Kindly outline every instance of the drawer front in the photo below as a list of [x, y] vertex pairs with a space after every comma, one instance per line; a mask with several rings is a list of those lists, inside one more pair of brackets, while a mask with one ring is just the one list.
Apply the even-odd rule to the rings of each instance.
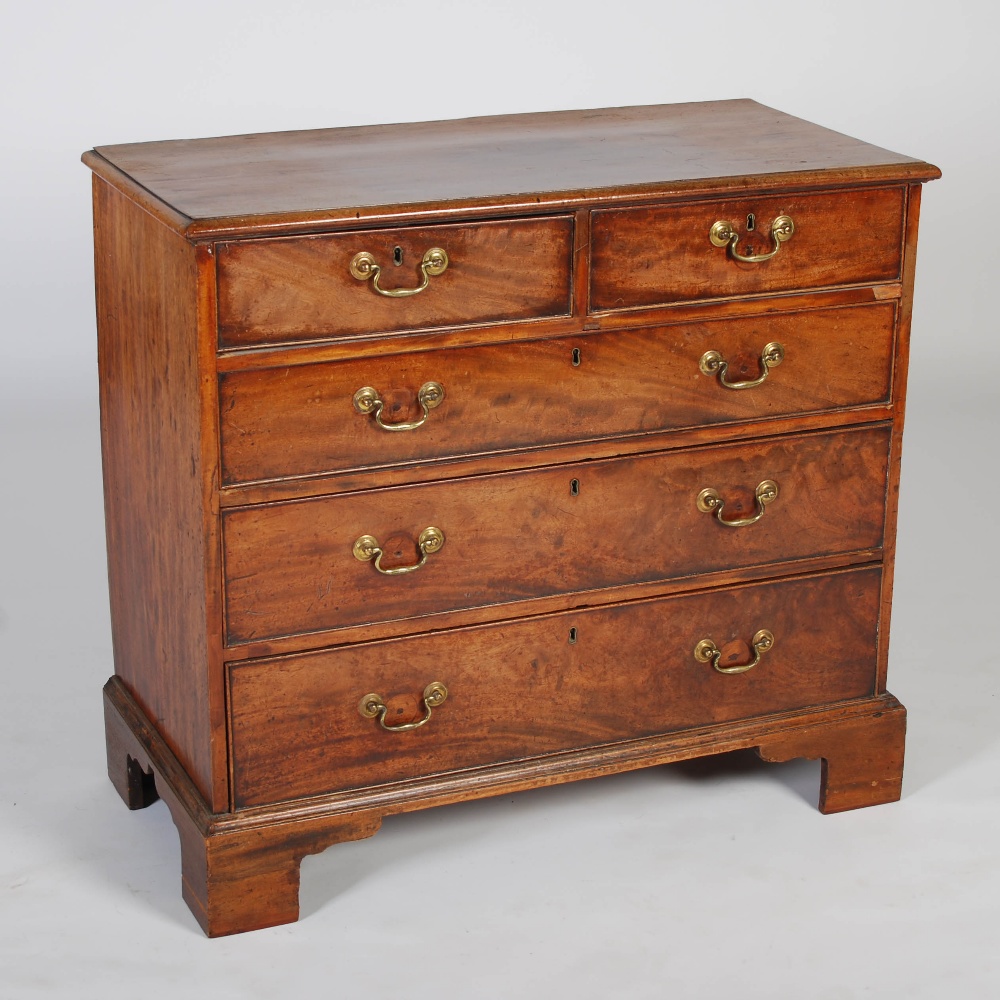
[[[871, 567], [806, 578], [571, 612], [239, 664], [230, 665], [231, 739], [236, 804], [246, 806], [366, 786], [868, 696], [874, 688], [880, 571]], [[446, 685], [447, 695], [424, 726], [406, 731], [385, 732], [378, 719], [361, 716], [358, 703], [369, 693], [381, 696], [387, 726], [414, 723], [426, 714], [421, 696], [434, 680]], [[749, 671], [724, 675], [693, 653], [704, 639], [716, 645], [723, 669], [750, 664], [755, 654], [750, 645], [761, 630], [770, 632], [774, 641]]]
[[[219, 379], [223, 478], [226, 485], [518, 449], [884, 402], [889, 400], [896, 305], [882, 304], [732, 319], [567, 338], [228, 373]], [[375, 388], [383, 405], [377, 413], [359, 411], [352, 400], [363, 387]], [[426, 408], [420, 403], [420, 389], [432, 383], [441, 387], [443, 398]], [[763, 350], [776, 342], [784, 353], [779, 365], [769, 369], [761, 360]], [[726, 362], [725, 371], [702, 372], [700, 362], [711, 351]], [[762, 384], [737, 390], [725, 386], [755, 380], [766, 374]], [[409, 430], [386, 431], [379, 425], [419, 424]]]
[[[568, 315], [571, 311], [571, 273], [573, 221], [569, 216], [539, 219], [357, 232], [301, 238], [278, 238], [220, 244], [217, 249], [219, 344], [223, 349], [462, 325]], [[359, 253], [369, 253], [380, 270], [377, 276], [359, 279], [352, 274], [351, 264]], [[442, 273], [425, 272], [422, 263], [427, 251], [442, 248], [449, 260]], [[396, 298], [377, 293], [375, 283], [386, 291], [418, 289], [426, 276], [426, 287], [418, 293]]]
[[[592, 462], [235, 509], [224, 512], [227, 634], [231, 644], [506, 603], [541, 597], [694, 575], [706, 572], [878, 547], [882, 539], [890, 429], [875, 427]], [[357, 540], [366, 535], [381, 544], [383, 570], [417, 564], [419, 538], [431, 526], [443, 532], [444, 546], [424, 554], [425, 564], [411, 573], [386, 576], [351, 552]], [[699, 509], [697, 500], [704, 489], [718, 490], [724, 520], [746, 519], [763, 510], [758, 522], [737, 528], [720, 524], [713, 512]], [[777, 483], [777, 498], [762, 508], [754, 493], [765, 481]]]
[[[747, 196], [739, 199], [593, 212], [590, 311], [640, 307], [674, 302], [841, 285], [898, 280], [900, 275], [905, 198], [902, 187], [819, 194], [793, 194], [769, 197]], [[717, 221], [730, 222], [739, 236], [736, 253], [762, 256], [779, 247], [770, 259], [748, 264], [733, 258], [731, 247], [713, 245], [708, 235]], [[795, 234], [777, 245], [770, 233], [775, 218], [791, 217]], [[749, 215], [754, 216], [754, 231], [748, 232]]]

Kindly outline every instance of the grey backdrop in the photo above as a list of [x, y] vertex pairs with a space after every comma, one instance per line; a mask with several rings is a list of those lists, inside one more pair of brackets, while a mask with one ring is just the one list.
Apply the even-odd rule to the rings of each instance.
[[[283, 997], [664, 997], [923, 997], [996, 995], [1000, 911], [996, 528], [1000, 347], [994, 297], [1000, 265], [996, 219], [999, 97], [993, 48], [1000, 22], [994, 2], [668, 2], [326, 2], [6, 3], [0, 37], [2, 184], [0, 404], [0, 997]], [[163, 804], [130, 816], [105, 779], [99, 690], [112, 668], [106, 593], [98, 437], [88, 173], [77, 157], [94, 144], [243, 132], [745, 96], [941, 166], [945, 178], [924, 188], [889, 686], [911, 711], [904, 797], [901, 804], [828, 818], [815, 813], [818, 764], [761, 765], [742, 757], [695, 763], [389, 820], [374, 840], [335, 848], [303, 865], [303, 920], [296, 925], [209, 943], [180, 900], [178, 840]]]

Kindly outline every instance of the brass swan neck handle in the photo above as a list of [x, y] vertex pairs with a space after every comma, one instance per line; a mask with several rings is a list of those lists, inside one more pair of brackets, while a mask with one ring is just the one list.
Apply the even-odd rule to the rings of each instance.
[[381, 266], [377, 264], [373, 255], [366, 251], [359, 252], [352, 259], [349, 265], [350, 275], [361, 281], [371, 280], [373, 289], [381, 296], [396, 298], [409, 297], [423, 292], [428, 288], [431, 276], [438, 276], [446, 270], [449, 264], [449, 259], [445, 250], [435, 247], [426, 251], [420, 265], [422, 280], [419, 286], [411, 288], [383, 289], [379, 284]]
[[422, 426], [427, 421], [430, 410], [436, 408], [443, 401], [445, 394], [443, 386], [436, 382], [427, 382], [422, 385], [417, 393], [417, 400], [422, 409], [422, 416], [414, 421], [394, 423], [386, 423], [382, 418], [384, 403], [378, 390], [370, 386], [364, 386], [356, 391], [353, 397], [353, 404], [356, 411], [364, 415], [372, 415], [377, 426], [386, 432], [398, 432], [414, 430]]
[[716, 375], [720, 386], [730, 390], [742, 390], [760, 385], [767, 379], [770, 369], [777, 367], [784, 360], [785, 352], [783, 345], [777, 342], [772, 342], [765, 345], [760, 354], [760, 375], [756, 379], [732, 382], [727, 380], [729, 364], [720, 352], [711, 350], [704, 353], [699, 361], [699, 369], [703, 374], [711, 377]]
[[709, 230], [709, 241], [716, 247], [727, 247], [729, 255], [735, 260], [745, 263], [757, 263], [767, 261], [777, 254], [783, 242], [791, 239], [795, 231], [795, 225], [790, 216], [780, 215], [771, 223], [770, 234], [774, 245], [772, 250], [766, 253], [745, 255], [738, 253], [737, 246], [741, 237], [734, 223], [722, 220], [716, 221]]
[[761, 657], [773, 647], [775, 640], [773, 635], [770, 631], [762, 629], [754, 634], [751, 645], [755, 655], [753, 660], [746, 664], [740, 664], [729, 667], [720, 666], [722, 652], [711, 639], [703, 639], [696, 646], [694, 650], [694, 658], [700, 662], [711, 662], [715, 670], [721, 674], [732, 675], [748, 672], [760, 663]]
[[433, 710], [443, 704], [447, 698], [448, 691], [445, 685], [437, 680], [425, 686], [422, 696], [425, 713], [423, 717], [413, 722], [387, 726], [385, 719], [388, 707], [380, 695], [373, 693], [365, 695], [361, 700], [358, 707], [359, 714], [365, 718], [378, 718], [381, 727], [390, 732], [408, 732], [422, 727], [430, 721]]
[[353, 545], [353, 554], [360, 562], [373, 561], [375, 568], [381, 575], [396, 576], [414, 572], [422, 568], [427, 562], [430, 555], [439, 551], [445, 543], [445, 537], [442, 531], [435, 527], [427, 527], [420, 532], [417, 541], [417, 547], [421, 555], [419, 562], [409, 565], [392, 568], [383, 568], [381, 562], [384, 552], [376, 537], [367, 534], [360, 536]]
[[778, 487], [775, 481], [766, 480], [757, 485], [755, 492], [756, 510], [754, 514], [746, 518], [734, 520], [724, 520], [722, 514], [725, 502], [718, 491], [712, 487], [701, 490], [696, 499], [696, 504], [699, 511], [713, 514], [718, 522], [726, 527], [737, 528], [748, 526], [754, 524], [764, 516], [766, 506], [773, 502], [778, 497]]

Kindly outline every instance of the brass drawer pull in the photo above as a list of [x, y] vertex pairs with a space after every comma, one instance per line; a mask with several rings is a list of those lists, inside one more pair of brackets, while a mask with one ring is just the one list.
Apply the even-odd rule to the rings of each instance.
[[419, 286], [412, 288], [384, 289], [379, 286], [378, 282], [381, 269], [371, 253], [364, 251], [357, 253], [350, 262], [349, 269], [352, 276], [361, 281], [372, 280], [372, 286], [378, 294], [388, 297], [406, 297], [418, 294], [427, 289], [431, 277], [441, 275], [447, 268], [450, 262], [447, 253], [442, 248], [431, 248], [425, 252], [420, 267], [422, 275], [422, 282]]
[[400, 575], [413, 572], [423, 567], [426, 563], [430, 554], [436, 553], [444, 546], [445, 538], [442, 531], [435, 527], [427, 527], [418, 535], [417, 545], [422, 557], [417, 564], [386, 569], [381, 566], [381, 560], [384, 553], [377, 539], [371, 535], [361, 535], [353, 545], [353, 554], [359, 561], [374, 561], [375, 568], [383, 575]]
[[722, 514], [725, 502], [717, 490], [710, 488], [703, 489], [698, 495], [696, 502], [699, 510], [706, 513], [714, 513], [716, 520], [727, 527], [737, 528], [754, 524], [762, 518], [765, 512], [765, 507], [776, 499], [778, 494], [778, 486], [774, 481], [764, 480], [755, 489], [756, 507], [755, 514], [747, 518], [735, 520], [724, 520]]
[[753, 636], [752, 647], [755, 653], [754, 659], [750, 663], [728, 667], [720, 667], [721, 651], [711, 639], [702, 639], [696, 646], [694, 650], [694, 658], [700, 662], [711, 662], [715, 670], [722, 674], [732, 675], [744, 673], [750, 670], [759, 663], [763, 654], [767, 652], [773, 647], [775, 640], [773, 635], [770, 631], [761, 629]]
[[437, 708], [444, 703], [448, 695], [447, 687], [441, 682], [435, 681], [426, 686], [423, 692], [423, 700], [425, 715], [420, 719], [414, 722], [391, 726], [386, 724], [385, 719], [388, 707], [379, 694], [372, 693], [365, 695], [361, 700], [358, 707], [359, 712], [363, 718], [373, 718], [377, 717], [382, 728], [391, 732], [404, 732], [414, 730], [423, 726], [430, 720], [433, 708]]
[[443, 386], [435, 382], [427, 382], [418, 389], [417, 398], [424, 414], [416, 421], [389, 424], [382, 421], [382, 413], [384, 405], [378, 390], [369, 386], [362, 387], [354, 394], [353, 405], [357, 412], [366, 415], [373, 414], [377, 425], [382, 429], [389, 432], [408, 431], [419, 428], [426, 422], [430, 410], [437, 407], [443, 400], [445, 395]]
[[726, 376], [728, 369], [728, 363], [719, 352], [712, 350], [704, 353], [699, 362], [699, 368], [702, 373], [708, 376], [717, 375], [719, 385], [732, 390], [740, 390], [758, 386], [766, 380], [770, 369], [779, 366], [785, 358], [784, 346], [776, 342], [770, 342], [762, 350], [760, 356], [760, 369], [761, 373], [757, 379], [734, 382], [727, 381]]
[[790, 239], [794, 235], [795, 227], [793, 220], [788, 215], [780, 215], [771, 223], [770, 234], [775, 246], [770, 252], [763, 254], [742, 255], [736, 250], [740, 237], [734, 223], [721, 220], [715, 222], [710, 229], [709, 238], [713, 245], [719, 247], [728, 247], [728, 252], [733, 259], [747, 263], [754, 263], [766, 261], [775, 256], [778, 252], [782, 243]]

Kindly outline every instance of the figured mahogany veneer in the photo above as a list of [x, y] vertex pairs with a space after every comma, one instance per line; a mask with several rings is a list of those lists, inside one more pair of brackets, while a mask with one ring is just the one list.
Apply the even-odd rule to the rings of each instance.
[[[428, 351], [359, 360], [253, 369], [220, 374], [222, 478], [228, 485], [533, 448], [604, 438], [648, 435], [652, 432], [874, 405], [889, 402], [897, 305], [893, 302], [720, 320], [458, 349]], [[386, 403], [388, 423], [413, 421], [422, 416], [416, 393], [430, 380], [442, 384], [446, 395], [419, 433], [387, 433], [351, 406], [354, 393], [363, 386], [377, 387]], [[783, 361], [754, 392], [728, 390], [699, 371], [699, 360], [708, 351], [718, 351], [730, 362], [729, 380], [759, 378], [761, 350], [775, 340], [786, 350]]]
[[[230, 680], [235, 803], [242, 807], [354, 788], [400, 780], [746, 718], [871, 696], [874, 690], [880, 571], [872, 568], [558, 614], [231, 665]], [[446, 676], [450, 694], [426, 727], [394, 738], [357, 711], [358, 701], [371, 690], [386, 699], [392, 724], [411, 722], [422, 714], [421, 693], [427, 682]], [[738, 663], [750, 660], [749, 642], [761, 627], [780, 636], [757, 669], [727, 677], [691, 656], [697, 642], [710, 637]]]
[[[599, 311], [726, 296], [771, 293], [822, 286], [899, 281], [902, 254], [904, 187], [824, 194], [790, 194], [699, 202], [679, 209], [676, 205], [594, 212], [592, 224], [591, 310]], [[707, 238], [713, 224], [719, 220], [733, 223], [741, 236], [736, 249], [744, 255], [765, 254], [775, 249], [768, 229], [775, 218], [788, 215], [794, 221], [795, 233], [764, 266], [734, 261], [724, 248], [715, 247]], [[753, 214], [755, 230], [748, 231], [747, 219]]]
[[[584, 592], [722, 570], [878, 548], [881, 544], [890, 429], [878, 427], [585, 463], [574, 463], [535, 470], [227, 510], [223, 517], [227, 636], [232, 644], [486, 605], [501, 605], [575, 591]], [[354, 540], [367, 533], [386, 543], [385, 567], [398, 567], [418, 562], [417, 537], [428, 525], [442, 529], [446, 544], [411, 578], [385, 576], [352, 556]], [[724, 519], [744, 518], [755, 512], [754, 488], [766, 479], [778, 483], [778, 495], [753, 530], [728, 528], [695, 505], [700, 490], [715, 487], [725, 499]]]
[[[183, 897], [210, 936], [297, 920], [300, 859], [336, 842], [371, 836], [390, 814], [752, 746], [766, 759], [822, 758], [821, 810], [833, 813], [900, 797], [906, 711], [885, 690], [901, 439], [920, 187], [937, 169], [743, 100], [104, 147], [83, 155], [94, 176], [95, 245], [103, 450], [115, 675], [104, 688], [109, 777], [131, 809], [163, 796], [181, 835]], [[359, 252], [371, 253], [383, 291], [412, 290], [423, 284], [422, 255], [438, 246], [449, 258], [416, 295], [388, 296], [350, 270]], [[778, 215], [792, 218], [776, 254], [769, 227]], [[739, 234], [731, 244], [708, 238], [720, 220]]]
[[[343, 336], [569, 315], [571, 308], [571, 259], [573, 251], [573, 217], [558, 218], [354, 232], [348, 234], [219, 244], [218, 251], [219, 344], [224, 348], [335, 338]], [[436, 247], [446, 247], [450, 261], [444, 273], [432, 277], [433, 293], [396, 298], [360, 293], [359, 280], [350, 273], [350, 263], [358, 252], [370, 252], [381, 269], [380, 286], [388, 290], [416, 288], [421, 282], [420, 264], [426, 251]]]

